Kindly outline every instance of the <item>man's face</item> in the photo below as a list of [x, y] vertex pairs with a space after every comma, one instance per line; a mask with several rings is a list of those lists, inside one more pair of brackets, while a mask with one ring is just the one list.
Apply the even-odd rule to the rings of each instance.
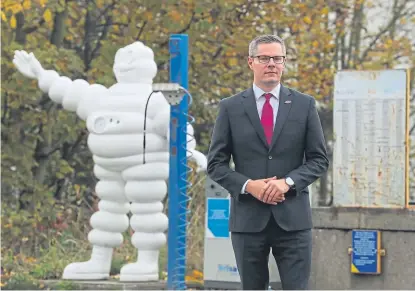
[[[261, 87], [269, 88], [274, 87], [280, 82], [281, 78], [285, 65], [285, 55], [281, 44], [277, 43], [264, 43], [257, 46], [257, 50], [254, 56], [248, 58], [248, 64], [250, 68], [254, 74], [254, 83]], [[272, 59], [268, 59], [267, 57], [276, 57]]]

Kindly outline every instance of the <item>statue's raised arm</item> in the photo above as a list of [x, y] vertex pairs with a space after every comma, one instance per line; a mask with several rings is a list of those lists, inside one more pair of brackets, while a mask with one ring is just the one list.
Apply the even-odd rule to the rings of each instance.
[[62, 104], [63, 108], [69, 111], [76, 111], [82, 119], [86, 119], [86, 114], [79, 109], [82, 99], [87, 96], [92, 96], [105, 95], [108, 89], [103, 86], [98, 84], [91, 85], [86, 81], [82, 79], [78, 79], [73, 81], [69, 78], [65, 76], [60, 76], [55, 70], [45, 70], [33, 53], [28, 53], [23, 50], [15, 52], [13, 63], [20, 73], [29, 78], [38, 80], [38, 85], [41, 90], [49, 95], [50, 99], [59, 104]]

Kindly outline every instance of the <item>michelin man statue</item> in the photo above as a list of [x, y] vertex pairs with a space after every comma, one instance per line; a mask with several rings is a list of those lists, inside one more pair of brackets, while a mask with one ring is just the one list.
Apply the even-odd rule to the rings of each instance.
[[[148, 104], [146, 118], [145, 149], [143, 145], [145, 109], [148, 98], [152, 91], [153, 80], [157, 72], [153, 51], [141, 42], [135, 42], [118, 50], [116, 54], [113, 69], [117, 83], [108, 88], [98, 84], [91, 85], [84, 80], [72, 80], [52, 70], [44, 70], [33, 54], [16, 50], [13, 62], [19, 71], [27, 77], [37, 79], [39, 88], [55, 102], [62, 104], [64, 109], [76, 112], [79, 117], [85, 121], [89, 132], [88, 146], [93, 155], [94, 173], [99, 180], [96, 186], [96, 193], [100, 199], [99, 210], [90, 217], [91, 230], [87, 238], [93, 247], [89, 261], [70, 263], [64, 270], [63, 279], [99, 280], [109, 278], [113, 249], [123, 243], [123, 233], [130, 225], [133, 230], [132, 243], [138, 251], [137, 261], [122, 267], [120, 273], [120, 281], [150, 281], [159, 279], [158, 261], [160, 248], [166, 243], [165, 232], [168, 226], [168, 219], [164, 213], [162, 201], [167, 193], [167, 182], [169, 171], [169, 143], [170, 105], [161, 93], [153, 93]], [[195, 159], [199, 170], [206, 169], [206, 157], [195, 149], [196, 144], [189, 135], [188, 149], [191, 157]], [[193, 136], [193, 127], [188, 124], [188, 133]], [[129, 222], [127, 214], [130, 210], [132, 215]]]

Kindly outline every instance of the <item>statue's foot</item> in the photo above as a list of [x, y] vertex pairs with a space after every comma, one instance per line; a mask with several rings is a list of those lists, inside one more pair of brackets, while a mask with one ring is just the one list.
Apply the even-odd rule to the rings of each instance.
[[122, 267], [120, 271], [120, 281], [129, 282], [138, 282], [155, 281], [159, 280], [158, 266], [158, 262], [152, 262], [144, 260], [140, 260], [137, 262], [128, 264]]
[[70, 280], [104, 280], [110, 278], [109, 272], [110, 266], [106, 266], [100, 261], [95, 261], [91, 260], [86, 262], [78, 262], [72, 263], [65, 267], [62, 278]]
[[99, 280], [108, 279], [110, 271], [112, 259], [112, 248], [102, 247], [98, 246], [94, 246], [92, 252], [90, 260], [85, 262], [78, 262], [72, 263], [66, 266], [64, 270], [62, 278], [72, 280]]

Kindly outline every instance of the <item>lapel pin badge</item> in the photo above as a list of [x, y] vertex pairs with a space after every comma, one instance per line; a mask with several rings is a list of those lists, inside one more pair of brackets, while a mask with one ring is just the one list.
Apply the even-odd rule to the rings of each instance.
[[292, 103], [291, 102], [291, 100], [287, 100], [283, 103], [288, 104]]

